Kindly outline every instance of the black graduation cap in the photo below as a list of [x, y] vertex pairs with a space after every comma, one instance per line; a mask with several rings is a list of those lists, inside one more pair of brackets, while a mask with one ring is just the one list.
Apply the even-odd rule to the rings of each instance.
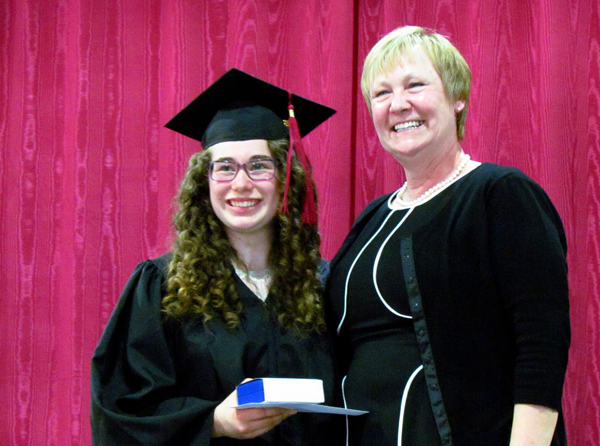
[[317, 224], [316, 206], [314, 202], [310, 164], [302, 147], [301, 138], [307, 134], [334, 114], [335, 110], [292, 93], [234, 68], [229, 70], [183, 109], [167, 123], [166, 127], [201, 142], [204, 150], [220, 142], [256, 139], [274, 140], [289, 137], [290, 145], [288, 156], [285, 188], [282, 203], [282, 211], [287, 213], [287, 197], [289, 189], [291, 158], [292, 152], [296, 153], [306, 173], [306, 183], [303, 216], [303, 222], [310, 224]]
[[289, 117], [288, 105], [292, 103], [301, 137], [307, 134], [335, 113], [335, 110], [297, 95], [289, 93], [285, 90], [234, 68], [229, 70], [183, 109], [167, 123], [166, 127], [196, 140], [201, 141], [204, 149], [220, 142], [229, 141], [240, 141], [252, 139], [280, 139], [290, 136], [286, 124]]

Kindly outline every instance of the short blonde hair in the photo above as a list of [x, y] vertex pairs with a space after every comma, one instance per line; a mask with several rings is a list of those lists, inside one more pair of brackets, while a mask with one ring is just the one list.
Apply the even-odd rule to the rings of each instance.
[[459, 140], [464, 139], [465, 125], [471, 86], [471, 70], [460, 52], [443, 36], [431, 30], [415, 26], [405, 26], [396, 29], [385, 36], [371, 49], [365, 60], [361, 80], [361, 90], [371, 113], [370, 90], [376, 77], [392, 69], [404, 58], [410, 58], [420, 50], [429, 57], [444, 86], [447, 97], [451, 102], [464, 101], [465, 107], [456, 115], [457, 135]]

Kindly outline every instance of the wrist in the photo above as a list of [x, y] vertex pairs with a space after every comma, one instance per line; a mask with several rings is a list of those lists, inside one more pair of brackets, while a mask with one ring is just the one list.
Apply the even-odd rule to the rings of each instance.
[[218, 405], [213, 412], [213, 416], [212, 429], [211, 438], [216, 438], [224, 436], [224, 432], [222, 423], [221, 423], [217, 413]]

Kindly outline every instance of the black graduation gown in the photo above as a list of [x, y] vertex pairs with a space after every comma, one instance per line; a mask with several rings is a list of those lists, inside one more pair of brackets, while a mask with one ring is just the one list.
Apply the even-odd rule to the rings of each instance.
[[92, 361], [92, 391], [91, 420], [94, 445], [218, 445], [241, 444], [249, 446], [260, 445], [334, 445], [343, 440], [343, 416], [299, 413], [286, 420], [269, 432], [253, 440], [236, 440], [228, 438], [211, 439], [214, 408], [232, 392], [245, 378], [276, 377], [318, 378], [324, 381], [326, 404], [337, 404], [334, 394], [335, 376], [330, 344], [326, 337], [314, 336], [303, 338], [282, 328], [263, 303], [239, 279], [237, 288], [245, 308], [238, 330], [231, 331], [216, 317], [205, 326], [198, 318], [180, 322], [166, 322], [160, 312], [162, 298], [164, 294], [165, 268], [169, 258], [164, 257], [140, 263], [129, 280], [97, 346]]

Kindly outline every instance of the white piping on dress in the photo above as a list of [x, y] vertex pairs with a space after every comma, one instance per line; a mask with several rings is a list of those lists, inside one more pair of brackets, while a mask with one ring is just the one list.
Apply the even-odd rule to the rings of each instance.
[[[344, 311], [341, 319], [338, 325], [337, 330], [337, 334], [339, 335], [347, 313], [347, 304], [348, 286], [350, 277], [354, 267], [358, 260], [361, 256], [364, 251], [368, 246], [374, 239], [383, 228], [388, 220], [392, 216], [395, 211], [392, 210], [385, 219], [379, 228], [363, 247], [353, 261], [351, 266], [348, 272], [345, 284], [344, 295]], [[386, 302], [382, 300], [385, 306], [393, 313], [401, 317], [405, 317], [392, 310]], [[401, 224], [415, 208], [411, 208], [403, 218], [400, 223]], [[377, 289], [378, 295], [380, 291]]]
[[373, 283], [378, 296], [380, 300], [389, 311], [397, 316], [408, 319], [412, 319], [412, 315], [405, 315], [398, 312], [393, 309], [385, 300], [380, 291], [378, 287], [377, 280], [377, 276], [376, 272], [381, 255], [387, 243], [392, 236], [404, 222], [414, 209], [413, 206], [406, 214], [397, 225], [390, 233], [381, 245], [377, 253], [373, 266]]
[[[344, 406], [345, 409], [348, 409], [346, 400], [345, 391], [345, 382], [347, 375], [342, 379], [341, 388], [342, 386], [342, 394]], [[346, 446], [349, 446], [349, 415], [345, 414], [346, 424]]]
[[416, 376], [419, 372], [423, 370], [423, 365], [420, 365], [412, 374], [406, 384], [405, 387], [402, 398], [400, 411], [398, 433], [398, 446], [402, 446], [402, 441], [403, 423], [404, 415], [406, 407], [406, 403], [411, 385]]

